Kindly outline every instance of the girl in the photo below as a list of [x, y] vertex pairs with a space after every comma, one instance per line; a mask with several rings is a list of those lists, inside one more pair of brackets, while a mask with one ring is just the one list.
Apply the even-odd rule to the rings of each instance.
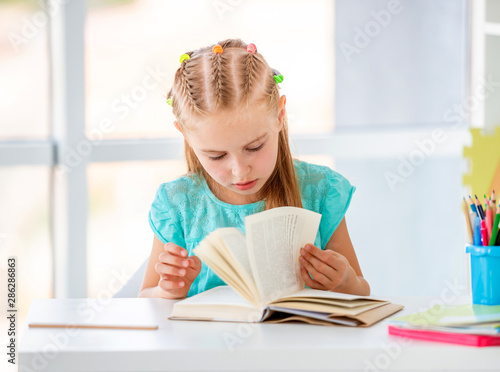
[[149, 221], [154, 233], [154, 242], [139, 297], [159, 297], [173, 299], [188, 297], [225, 283], [191, 252], [207, 234], [219, 227], [235, 226], [244, 231], [244, 216], [280, 206], [302, 207], [322, 214], [319, 231], [315, 241], [301, 249], [301, 274], [307, 286], [311, 288], [369, 296], [370, 288], [362, 274], [348, 233], [344, 216], [355, 188], [340, 174], [326, 167], [292, 159], [289, 147], [285, 96], [279, 94], [278, 85], [284, 77], [271, 68], [253, 44], [247, 45], [239, 39], [228, 39], [216, 45], [199, 49], [182, 55], [167, 101], [172, 107], [176, 120], [173, 125], [183, 134], [188, 175], [159, 186], [149, 214]]

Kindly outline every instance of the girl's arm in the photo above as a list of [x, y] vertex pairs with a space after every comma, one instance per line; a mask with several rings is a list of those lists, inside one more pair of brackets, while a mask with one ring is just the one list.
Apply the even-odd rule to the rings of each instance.
[[353, 246], [347, 229], [345, 218], [343, 218], [341, 222], [333, 234], [326, 246], [325, 249], [331, 250], [340, 254], [345, 257], [355, 273], [355, 278], [353, 275], [353, 280], [358, 283], [352, 283], [352, 286], [347, 286], [356, 290], [352, 292], [344, 292], [347, 293], [361, 292], [358, 294], [369, 295], [370, 293], [370, 287], [368, 283], [364, 278]]
[[324, 251], [312, 245], [307, 246], [301, 250], [301, 264], [303, 267], [301, 271], [303, 279], [310, 288], [328, 290], [338, 292], [360, 295], [370, 295], [370, 286], [363, 276], [351, 241], [348, 232], [344, 217], [327, 244]]
[[159, 262], [159, 256], [164, 250], [164, 245], [155, 235], [151, 252], [146, 269], [145, 275], [142, 284], [138, 297], [161, 297], [161, 290], [158, 284], [160, 280], [160, 275], [155, 269], [156, 262]]

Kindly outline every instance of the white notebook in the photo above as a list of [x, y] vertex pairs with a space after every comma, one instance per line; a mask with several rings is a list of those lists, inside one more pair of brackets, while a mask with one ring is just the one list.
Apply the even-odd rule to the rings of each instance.
[[127, 329], [157, 329], [158, 327], [154, 312], [155, 308], [149, 299], [133, 298], [99, 299], [91, 298], [83, 299], [80, 298], [76, 299], [64, 299], [32, 300], [28, 316], [27, 323], [29, 327], [65, 327], [88, 328]]

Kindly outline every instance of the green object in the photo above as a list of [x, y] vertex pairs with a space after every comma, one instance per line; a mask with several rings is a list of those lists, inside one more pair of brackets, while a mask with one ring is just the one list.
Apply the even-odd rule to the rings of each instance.
[[185, 60], [191, 59], [189, 58], [191, 57], [187, 54], [182, 54], [180, 58], [180, 63], [181, 63]]
[[495, 246], [497, 240], [499, 223], [500, 223], [500, 214], [496, 214], [494, 222], [492, 228], [492, 234], [491, 236], [489, 245], [491, 246]]
[[283, 75], [279, 74], [280, 75], [275, 75], [273, 76], [276, 83], [278, 84], [282, 82], [283, 80]]
[[170, 105], [171, 107], [172, 105], [172, 98], [168, 98], [166, 101], [166, 103]]
[[475, 325], [485, 323], [500, 322], [500, 306], [479, 305], [471, 304], [465, 304], [463, 305], [436, 305], [425, 311], [420, 312], [390, 319], [391, 322], [422, 326], [462, 326]]

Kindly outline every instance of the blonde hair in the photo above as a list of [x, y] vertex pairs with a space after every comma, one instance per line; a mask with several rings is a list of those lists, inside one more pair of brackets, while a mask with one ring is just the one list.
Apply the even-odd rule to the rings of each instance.
[[[252, 106], [264, 104], [270, 114], [278, 116], [280, 96], [278, 86], [273, 77], [274, 73], [260, 53], [247, 52], [247, 45], [241, 39], [227, 39], [216, 44], [186, 53], [190, 58], [182, 63], [176, 72], [173, 84], [168, 96], [172, 101], [173, 112], [183, 132], [189, 129], [191, 123], [196, 122], [196, 118], [202, 118], [222, 110], [243, 110]], [[288, 121], [285, 113], [278, 141], [278, 150], [276, 166], [270, 177], [257, 194], [257, 199], [265, 201], [265, 210], [282, 206], [291, 206], [302, 207], [300, 191], [288, 142]], [[222, 187], [206, 172], [193, 150], [185, 138], [185, 156], [189, 174], [195, 174], [204, 178], [211, 189], [220, 191]], [[224, 53], [213, 53], [212, 48], [216, 45], [220, 45]]]

